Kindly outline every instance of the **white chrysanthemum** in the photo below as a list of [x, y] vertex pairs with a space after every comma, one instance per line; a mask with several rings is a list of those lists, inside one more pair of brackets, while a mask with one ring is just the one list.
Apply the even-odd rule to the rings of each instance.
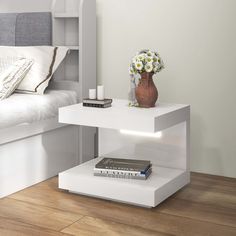
[[138, 60], [143, 61], [144, 61], [146, 56], [143, 52], [142, 54], [140, 54], [137, 56]]
[[158, 59], [160, 59], [156, 56], [153, 57], [153, 61], [154, 63], [158, 62]]
[[135, 62], [139, 61], [138, 56], [135, 56], [132, 61], [132, 63], [137, 63]]
[[135, 68], [138, 70], [142, 70], [143, 68], [143, 63], [141, 61], [137, 61], [135, 64]]
[[153, 66], [152, 63], [147, 63], [145, 66], [145, 71], [147, 72], [151, 72], [153, 70]]
[[163, 69], [163, 65], [160, 63], [156, 62], [155, 64], [154, 62], [154, 73], [159, 72]]
[[154, 56], [153, 52], [151, 52], [150, 50], [146, 53], [148, 57], [153, 57]]
[[146, 62], [151, 64], [152, 62], [153, 64], [153, 57], [149, 56], [147, 56], [145, 60]]

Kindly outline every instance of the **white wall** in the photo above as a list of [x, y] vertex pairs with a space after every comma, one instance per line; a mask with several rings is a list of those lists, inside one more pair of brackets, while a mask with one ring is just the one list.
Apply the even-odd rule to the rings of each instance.
[[30, 11], [34, 12], [41, 11], [49, 11], [51, 8], [51, 0], [0, 0], [0, 12], [25, 12]]
[[[236, 0], [97, 0], [98, 30], [98, 81], [105, 85], [107, 97], [126, 98], [129, 84], [128, 66], [130, 59], [137, 50], [144, 48], [158, 49], [166, 65], [166, 69], [158, 75], [157, 84], [160, 95], [160, 101], [191, 104], [192, 110], [191, 118], [192, 124], [191, 128], [192, 136], [192, 158], [191, 167], [193, 171], [236, 177], [236, 127], [235, 123], [236, 117], [236, 81], [236, 71], [235, 67], [236, 59]], [[17, 10], [50, 10], [51, 0], [34, 1], [30, 0], [0, 0], [0, 11], [12, 9]]]
[[98, 16], [98, 81], [105, 84], [108, 97], [117, 97], [126, 98], [129, 81], [128, 68], [129, 60], [137, 50], [144, 48], [158, 49], [166, 65], [166, 69], [158, 75], [157, 84], [161, 101], [191, 104], [192, 111], [191, 115], [192, 153], [191, 170], [201, 172], [236, 177], [236, 81], [236, 4], [236, 0], [97, 0]]

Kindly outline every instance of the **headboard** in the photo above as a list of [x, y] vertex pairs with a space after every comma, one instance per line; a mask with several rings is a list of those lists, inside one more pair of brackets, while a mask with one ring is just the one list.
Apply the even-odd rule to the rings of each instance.
[[52, 18], [50, 12], [38, 12], [36, 13], [0, 13], [0, 45], [5, 46], [33, 46], [48, 45], [52, 45]]
[[49, 89], [59, 89], [72, 90], [76, 92], [80, 101], [83, 97], [87, 97], [89, 88], [96, 88], [96, 0], [52, 0], [52, 11], [48, 12], [0, 13], [0, 46], [37, 46], [44, 45], [65, 46], [70, 49], [70, 53], [65, 60], [60, 66], [54, 75], [49, 85]]

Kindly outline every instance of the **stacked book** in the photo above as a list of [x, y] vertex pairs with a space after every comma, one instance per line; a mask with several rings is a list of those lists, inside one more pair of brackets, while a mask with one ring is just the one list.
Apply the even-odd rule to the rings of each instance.
[[111, 107], [112, 101], [112, 99], [96, 100], [98, 99], [83, 99], [83, 106], [90, 107], [105, 108]]
[[94, 170], [94, 175], [97, 176], [110, 177], [117, 178], [121, 178], [136, 179], [145, 180], [148, 178], [152, 171], [152, 166], [150, 161], [144, 160], [127, 159], [111, 158], [104, 158], [96, 164]]

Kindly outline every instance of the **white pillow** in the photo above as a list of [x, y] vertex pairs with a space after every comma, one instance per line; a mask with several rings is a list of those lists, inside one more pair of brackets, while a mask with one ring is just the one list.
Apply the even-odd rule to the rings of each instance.
[[20, 57], [29, 58], [33, 59], [34, 63], [30, 70], [22, 81], [19, 86], [14, 92], [24, 93], [43, 94], [48, 85], [51, 78], [53, 74], [56, 70], [65, 57], [69, 49], [65, 47], [40, 46], [13, 47], [4, 46], [0, 46], [0, 53], [1, 57]]
[[0, 56], [0, 73], [6, 69], [18, 60], [21, 59], [23, 58], [13, 57], [1, 57], [1, 54]]
[[0, 58], [0, 100], [2, 100], [8, 97], [13, 93], [20, 83], [22, 81], [33, 64], [33, 60], [23, 58], [16, 60], [9, 66], [7, 66], [8, 64], [12, 59], [9, 60], [5, 58], [3, 59]]

